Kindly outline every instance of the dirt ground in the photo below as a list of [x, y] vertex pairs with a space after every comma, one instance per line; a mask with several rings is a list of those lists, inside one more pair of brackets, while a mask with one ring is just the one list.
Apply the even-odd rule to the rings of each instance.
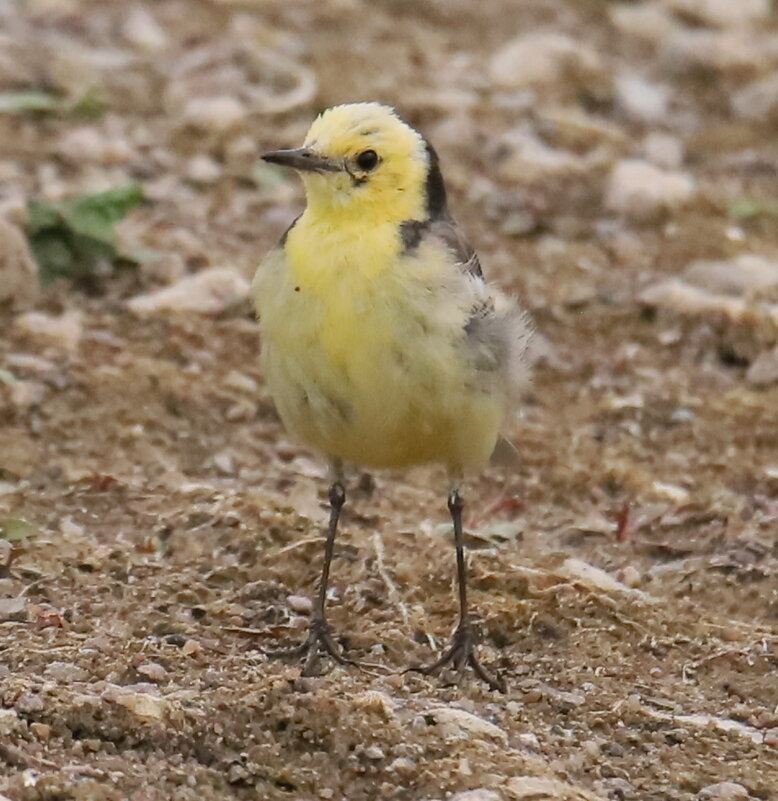
[[[86, 286], [59, 281], [31, 302], [54, 326], [42, 331], [9, 302], [0, 313], [0, 518], [8, 538], [0, 551], [0, 797], [18, 801], [183, 801], [191, 799], [461, 799], [778, 800], [778, 386], [752, 372], [758, 358], [769, 366], [778, 320], [736, 288], [721, 309], [649, 302], [645, 293], [698, 259], [777, 258], [775, 110], [759, 93], [777, 67], [778, 20], [746, 2], [733, 22], [715, 1], [610, 3], [599, 0], [381, 0], [90, 3], [77, 0], [0, 1], [0, 88], [45, 87], [73, 104], [62, 112], [0, 113], [0, 210], [21, 224], [28, 198], [69, 196], [141, 180], [148, 200], [121, 224], [121, 247], [141, 264], [109, 270]], [[492, 693], [472, 678], [460, 688], [402, 670], [440, 652], [455, 622], [454, 564], [441, 469], [425, 468], [402, 475], [354, 473], [333, 569], [329, 618], [350, 656], [381, 665], [370, 673], [323, 664], [321, 677], [303, 679], [294, 660], [267, 659], [258, 646], [291, 645], [303, 636], [321, 562], [327, 479], [322, 461], [285, 437], [263, 383], [256, 328], [245, 300], [205, 316], [184, 310], [134, 315], [126, 301], [212, 267], [230, 267], [247, 279], [303, 203], [298, 181], [258, 162], [263, 148], [298, 144], [317, 110], [357, 98], [391, 101], [439, 147], [454, 212], [477, 247], [487, 276], [519, 295], [539, 329], [534, 382], [506, 433], [518, 449], [466, 484], [471, 598], [481, 620], [483, 661], [506, 677], [507, 694]], [[657, 163], [682, 189], [637, 202], [614, 189], [614, 171], [623, 159]], [[524, 33], [547, 48], [542, 54], [504, 49]]]

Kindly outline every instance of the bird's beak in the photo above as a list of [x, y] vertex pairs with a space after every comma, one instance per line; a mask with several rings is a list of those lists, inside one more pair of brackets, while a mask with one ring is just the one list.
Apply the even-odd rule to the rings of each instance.
[[302, 147], [300, 148], [271, 151], [262, 155], [262, 159], [268, 162], [285, 166], [302, 171], [321, 172], [341, 172], [342, 166], [335, 161], [319, 155], [308, 148]]

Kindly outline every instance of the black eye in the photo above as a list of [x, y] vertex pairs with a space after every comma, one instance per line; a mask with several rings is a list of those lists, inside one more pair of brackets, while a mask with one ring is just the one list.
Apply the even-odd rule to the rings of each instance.
[[369, 149], [360, 153], [356, 158], [356, 164], [361, 170], [368, 171], [373, 170], [378, 163], [378, 155], [374, 150]]

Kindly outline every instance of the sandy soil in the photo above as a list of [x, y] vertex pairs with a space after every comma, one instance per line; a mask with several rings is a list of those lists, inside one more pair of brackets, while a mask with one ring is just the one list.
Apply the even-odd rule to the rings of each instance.
[[[72, 336], [35, 332], [9, 303], [0, 314], [0, 520], [25, 520], [31, 529], [0, 549], [0, 793], [13, 801], [243, 799], [470, 799], [608, 799], [674, 801], [778, 798], [778, 434], [778, 387], [749, 373], [757, 356], [768, 360], [776, 329], [757, 314], [655, 307], [641, 293], [697, 260], [778, 253], [778, 231], [771, 206], [777, 153], [771, 109], [752, 114], [742, 93], [770, 76], [770, 58], [747, 55], [778, 40], [773, 17], [737, 23], [706, 16], [704, 3], [507, 2], [158, 2], [106, 3], [36, 0], [21, 8], [1, 2], [0, 69], [3, 87], [48, 86], [76, 102], [90, 86], [99, 96], [99, 113], [0, 114], [0, 201], [8, 218], [21, 221], [26, 198], [71, 195], [141, 179], [151, 201], [122, 223], [122, 247], [147, 254], [140, 267], [116, 269], [86, 288], [59, 283], [34, 300], [36, 310], [60, 321], [66, 311]], [[482, 621], [482, 656], [509, 684], [504, 696], [471, 681], [459, 688], [401, 670], [439, 652], [455, 619], [454, 567], [441, 470], [369, 476], [355, 472], [333, 569], [330, 618], [348, 654], [381, 665], [373, 674], [324, 664], [320, 678], [302, 678], [294, 661], [268, 660], [259, 647], [293, 643], [303, 636], [320, 566], [326, 483], [323, 464], [285, 437], [263, 384], [255, 325], [245, 302], [205, 317], [184, 311], [137, 317], [125, 301], [210, 266], [231, 266], [247, 277], [303, 201], [295, 180], [259, 165], [258, 151], [299, 141], [316, 110], [335, 102], [366, 97], [394, 102], [439, 145], [456, 213], [476, 245], [487, 274], [522, 297], [542, 334], [534, 382], [507, 434], [519, 450], [467, 484], [472, 601]], [[689, 196], [636, 209], [607, 199], [616, 163], [646, 154], [689, 182]], [[539, 31], [569, 37], [549, 74], [499, 88], [494, 55], [516, 36]], [[636, 87], [638, 114], [619, 80], [638, 74], [667, 94], [664, 108]], [[221, 112], [192, 98], [239, 97], [230, 124]], [[552, 151], [522, 150], [516, 130]], [[523, 57], [507, 71], [514, 77], [530, 63]]]

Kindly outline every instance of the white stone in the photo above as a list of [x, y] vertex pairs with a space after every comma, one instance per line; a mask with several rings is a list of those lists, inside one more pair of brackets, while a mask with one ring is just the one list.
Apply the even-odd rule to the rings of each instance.
[[290, 609], [298, 614], [309, 615], [313, 612], [313, 603], [310, 598], [300, 595], [290, 595], [287, 599], [287, 603]]
[[684, 159], [684, 145], [680, 139], [669, 134], [658, 132], [651, 132], [645, 138], [642, 143], [643, 154], [648, 161], [660, 168], [668, 170], [676, 170], [681, 167]]
[[72, 663], [61, 661], [53, 661], [45, 668], [44, 675], [58, 682], [66, 683], [86, 681], [90, 675], [86, 670]]
[[524, 732], [518, 735], [518, 741], [525, 747], [532, 750], [540, 750], [540, 742], [536, 734], [532, 732]]
[[742, 80], [744, 75], [759, 75], [770, 69], [775, 62], [775, 43], [768, 38], [760, 37], [753, 33], [736, 30], [719, 31], [700, 29], [681, 29], [674, 32], [662, 41], [659, 53], [659, 61], [675, 75], [685, 75], [692, 71], [707, 71]]
[[555, 84], [570, 79], [576, 84], [586, 84], [589, 80], [601, 78], [604, 71], [602, 60], [596, 51], [563, 34], [554, 32], [529, 32], [512, 39], [495, 53], [490, 62], [489, 75], [495, 86], [505, 89], [517, 89]]
[[45, 398], [46, 390], [46, 385], [39, 381], [29, 380], [17, 380], [10, 385], [10, 396], [12, 404], [19, 409], [23, 409], [33, 406], [39, 406]]
[[666, 8], [658, 3], [619, 3], [611, 5], [609, 11], [611, 22], [620, 33], [631, 36], [648, 43], [656, 45], [665, 40], [678, 26]]
[[599, 801], [599, 797], [585, 791], [560, 780], [533, 776], [516, 776], [508, 780], [506, 787], [511, 801]]
[[200, 154], [191, 158], [188, 162], [186, 168], [186, 174], [190, 181], [197, 184], [207, 185], [215, 182], [222, 176], [222, 168], [220, 164], [210, 157], [204, 154]]
[[664, 499], [680, 505], [688, 502], [690, 498], [690, 494], [688, 490], [676, 484], [658, 480], [654, 480], [650, 486], [656, 495]]
[[742, 784], [728, 781], [724, 781], [709, 785], [700, 790], [698, 798], [702, 801], [745, 801], [751, 797], [748, 791]]
[[501, 139], [501, 144], [509, 149], [509, 155], [501, 162], [499, 170], [502, 177], [524, 184], [572, 173], [581, 173], [586, 165], [582, 158], [571, 152], [549, 146], [528, 131], [516, 130], [508, 133]]
[[626, 565], [618, 571], [617, 578], [626, 586], [634, 589], [638, 587], [642, 581], [642, 575], [633, 565]]
[[670, 278], [648, 287], [640, 293], [639, 300], [647, 305], [666, 309], [684, 316], [724, 318], [735, 323], [747, 322], [752, 324], [762, 317], [770, 320], [778, 327], [778, 304], [766, 304], [760, 309], [741, 298], [724, 295], [693, 286], [678, 278]]
[[434, 707], [429, 713], [438, 725], [443, 735], [447, 737], [464, 738], [486, 738], [507, 741], [507, 735], [503, 730], [494, 724], [464, 710], [453, 707]]
[[389, 764], [388, 769], [390, 771], [402, 774], [409, 774], [415, 771], [417, 767], [417, 763], [412, 759], [405, 757], [398, 757]]
[[168, 672], [161, 664], [154, 662], [145, 662], [137, 667], [136, 669], [138, 673], [153, 682], [163, 682], [167, 680], [168, 676]]
[[742, 254], [728, 261], [698, 260], [690, 263], [684, 271], [682, 277], [688, 284], [702, 288], [709, 292], [733, 296], [748, 296], [778, 287], [778, 262], [756, 254]]
[[130, 311], [141, 317], [176, 311], [210, 315], [217, 315], [244, 302], [248, 297], [251, 285], [237, 269], [225, 267], [213, 267], [187, 277], [168, 287], [132, 298], [126, 303]]
[[136, 155], [132, 146], [124, 139], [117, 135], [105, 133], [95, 126], [88, 125], [75, 128], [64, 134], [59, 143], [58, 150], [61, 155], [70, 160], [80, 164], [86, 162], [107, 165], [124, 164]]
[[757, 356], [748, 369], [746, 376], [747, 381], [751, 384], [758, 387], [763, 387], [778, 384], [778, 346], [772, 349], [764, 351]]
[[778, 73], [774, 73], [753, 82], [736, 92], [732, 98], [731, 103], [733, 110], [739, 115], [748, 119], [763, 120], [771, 120], [778, 117]]
[[122, 27], [122, 34], [127, 41], [139, 49], [152, 53], [157, 53], [169, 47], [169, 38], [164, 30], [148, 10], [139, 5], [132, 7]]
[[161, 720], [165, 715], [167, 707], [165, 700], [146, 693], [129, 690], [116, 686], [111, 686], [102, 694], [102, 698], [107, 701], [123, 707], [140, 720], [145, 721]]
[[72, 541], [82, 539], [84, 536], [84, 527], [74, 522], [70, 516], [66, 516], [59, 521], [59, 529], [64, 539]]
[[0, 708], [0, 735], [7, 737], [18, 732], [27, 725], [26, 721], [23, 723], [16, 711], [12, 709]]
[[615, 82], [615, 97], [618, 105], [629, 118], [640, 122], [657, 123], [666, 117], [671, 95], [668, 87], [652, 83], [638, 75], [625, 75], [617, 78]]
[[54, 316], [39, 312], [27, 312], [18, 316], [14, 322], [14, 328], [31, 338], [42, 343], [58, 347], [72, 352], [77, 349], [81, 339], [83, 331], [80, 312], [71, 311], [58, 316]]
[[0, 598], [0, 621], [6, 622], [7, 621], [26, 621], [28, 617], [26, 598]]
[[662, 170], [649, 162], [637, 159], [624, 159], [617, 164], [611, 173], [606, 190], [605, 205], [609, 210], [635, 222], [648, 222], [655, 221], [663, 215], [675, 210], [689, 202], [695, 195], [695, 185], [691, 176], [685, 173]]
[[565, 560], [559, 570], [560, 574], [574, 580], [606, 592], [632, 592], [632, 590], [602, 569], [576, 558], [570, 557]]
[[503, 801], [503, 796], [493, 790], [481, 788], [460, 792], [450, 796], [449, 801]]
[[222, 134], [236, 128], [246, 120], [247, 110], [243, 103], [235, 97], [224, 95], [207, 98], [192, 98], [186, 103], [182, 115], [183, 120], [187, 123], [215, 134]]

